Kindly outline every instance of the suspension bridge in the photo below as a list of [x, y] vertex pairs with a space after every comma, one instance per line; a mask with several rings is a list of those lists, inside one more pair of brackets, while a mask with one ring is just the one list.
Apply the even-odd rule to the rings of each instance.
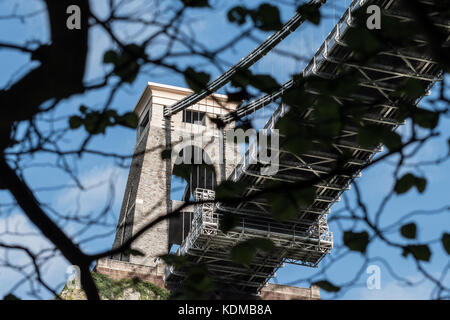
[[[356, 102], [369, 106], [360, 120], [350, 119], [328, 147], [317, 141], [312, 142], [313, 147], [301, 154], [295, 154], [282, 147], [286, 140], [281, 136], [279, 155], [279, 171], [273, 176], [261, 174], [261, 169], [268, 164], [263, 161], [252, 161], [251, 146], [227, 179], [245, 186], [240, 195], [244, 200], [237, 203], [213, 203], [215, 196], [214, 190], [197, 188], [194, 192], [195, 199], [205, 203], [195, 205], [192, 219], [189, 223], [189, 231], [175, 254], [185, 256], [190, 262], [206, 264], [213, 279], [231, 290], [252, 295], [258, 293], [284, 263], [291, 263], [316, 268], [320, 262], [333, 249], [333, 233], [328, 229], [327, 218], [331, 207], [377, 153], [381, 151], [381, 146], [371, 148], [358, 145], [358, 131], [361, 126], [370, 125], [393, 130], [403, 123], [398, 122], [399, 103], [418, 104], [424, 95], [416, 99], [405, 96], [396, 97], [391, 94], [397, 91], [407, 79], [416, 79], [428, 90], [443, 77], [442, 68], [430, 52], [428, 40], [417, 33], [411, 35], [414, 46], [402, 47], [385, 47], [364, 65], [354, 61], [355, 52], [349, 44], [349, 32], [354, 26], [354, 11], [365, 5], [377, 5], [385, 15], [400, 23], [415, 20], [406, 8], [408, 1], [394, 0], [354, 0], [347, 9], [302, 72], [303, 78], [314, 77], [325, 79], [334, 79], [344, 72], [352, 71], [358, 88], [348, 95], [334, 95], [330, 98], [342, 107]], [[304, 23], [307, 19], [297, 12], [285, 25], [234, 66], [209, 84], [200, 92], [191, 94], [172, 105], [164, 108], [164, 115], [167, 119], [206, 98], [227, 84], [239, 70], [247, 69], [253, 65]], [[315, 198], [310, 205], [300, 208], [296, 216], [286, 221], [281, 221], [274, 219], [267, 193], [258, 193], [274, 181], [291, 184], [314, 181]], [[219, 118], [226, 124], [254, 113], [275, 101], [281, 101], [284, 94], [299, 84], [293, 78], [275, 91], [240, 106]], [[258, 251], [250, 264], [242, 265], [231, 261], [230, 252], [237, 243], [254, 238], [268, 238], [277, 248], [268, 252]], [[295, 116], [299, 126], [314, 126], [313, 111], [321, 93], [313, 88], [304, 87], [309, 105]], [[420, 0], [421, 4], [426, 7], [432, 23], [447, 36], [445, 45], [450, 45], [450, 19], [434, 9], [434, 1]], [[187, 276], [186, 270], [176, 266], [167, 266], [164, 281], [174, 287], [181, 285]], [[270, 133], [290, 109], [280, 102], [263, 129]], [[220, 226], [221, 217], [231, 213], [237, 218], [237, 224], [230, 232], [222, 233]], [[338, 164], [346, 171], [332, 174], [343, 154], [347, 155], [344, 163]], [[321, 7], [325, 1], [309, 1], [312, 6]]]

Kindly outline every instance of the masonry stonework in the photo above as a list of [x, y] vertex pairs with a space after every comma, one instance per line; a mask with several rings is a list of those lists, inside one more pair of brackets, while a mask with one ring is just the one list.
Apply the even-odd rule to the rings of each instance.
[[[164, 107], [172, 105], [192, 92], [183, 88], [153, 83], [148, 83], [134, 110], [139, 118], [136, 144], [125, 191], [113, 246], [118, 248], [138, 231], [159, 216], [166, 215], [184, 202], [171, 200], [172, 171], [179, 152], [189, 145], [193, 145], [205, 151], [214, 166], [216, 185], [226, 179], [232, 172], [240, 158], [240, 153], [236, 144], [226, 143], [220, 138], [223, 132], [217, 129], [211, 119], [236, 109], [236, 104], [227, 102], [226, 96], [215, 94], [188, 108], [188, 110], [206, 113], [204, 123], [199, 124], [183, 121], [183, 112], [179, 112], [168, 119], [164, 117]], [[164, 287], [164, 274], [165, 266], [159, 256], [168, 253], [170, 249], [169, 228], [169, 220], [164, 220], [145, 232], [133, 242], [131, 249], [139, 251], [143, 254], [132, 254], [128, 251], [97, 262], [96, 271], [116, 279], [137, 277]], [[320, 299], [317, 287], [308, 289], [268, 284], [261, 292], [261, 299]], [[172, 157], [162, 157], [162, 151], [172, 149]], [[224, 129], [235, 127], [233, 122]]]

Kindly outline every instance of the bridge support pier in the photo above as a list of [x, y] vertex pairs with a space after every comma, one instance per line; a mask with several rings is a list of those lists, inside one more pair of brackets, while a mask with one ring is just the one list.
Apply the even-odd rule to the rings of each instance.
[[[104, 258], [98, 261], [95, 270], [96, 272], [107, 276], [115, 280], [138, 278], [143, 281], [150, 282], [163, 288], [167, 288], [163, 278], [164, 272], [164, 268], [161, 264], [153, 267], [122, 261]], [[243, 295], [237, 292], [225, 291], [218, 292], [212, 295], [211, 299], [230, 300], [320, 300], [320, 290], [316, 285], [309, 288], [305, 288], [293, 286], [268, 283], [261, 291], [259, 296], [255, 296]]]

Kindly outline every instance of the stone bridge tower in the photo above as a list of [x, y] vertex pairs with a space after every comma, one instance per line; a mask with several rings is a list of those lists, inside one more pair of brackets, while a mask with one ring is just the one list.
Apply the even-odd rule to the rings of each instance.
[[[236, 108], [236, 103], [228, 103], [226, 95], [214, 94], [191, 107], [174, 115], [169, 119], [163, 116], [164, 107], [171, 105], [193, 92], [184, 88], [149, 82], [134, 110], [138, 117], [137, 140], [127, 182], [115, 236], [114, 247], [119, 246], [149, 222], [160, 216], [168, 213], [181, 204], [181, 201], [171, 200], [172, 172], [178, 161], [191, 153], [194, 166], [199, 160], [207, 159], [212, 168], [198, 167], [192, 170], [191, 177], [183, 196], [187, 199], [196, 187], [212, 189], [230, 174], [239, 159], [238, 145], [227, 144], [221, 139], [222, 133], [211, 120]], [[97, 271], [108, 268], [118, 275], [125, 275], [125, 272], [146, 273], [148, 279], [161, 284], [165, 266], [158, 256], [169, 252], [171, 245], [179, 245], [187, 233], [185, 220], [190, 218], [186, 213], [178, 219], [166, 220], [149, 230], [133, 243], [132, 248], [143, 252], [143, 256], [124, 253], [99, 261]], [[171, 156], [162, 156], [163, 150], [171, 150]], [[227, 128], [235, 126], [231, 123]]]
[[[170, 106], [193, 92], [184, 88], [149, 82], [139, 100], [134, 110], [139, 119], [136, 144], [124, 195], [114, 243], [114, 247], [119, 246], [149, 222], [177, 208], [183, 202], [170, 199], [174, 190], [172, 173], [179, 160], [194, 160], [188, 183], [183, 194], [183, 199], [189, 199], [196, 187], [212, 189], [231, 174], [240, 157], [237, 144], [226, 143], [223, 134], [212, 120], [235, 109], [237, 105], [233, 103], [228, 103], [225, 95], [214, 94], [168, 119], [163, 116], [165, 106]], [[165, 265], [159, 256], [168, 253], [172, 245], [180, 245], [189, 231], [193, 208], [186, 208], [185, 212], [176, 219], [165, 220], [146, 232], [133, 243], [132, 248], [143, 253], [143, 255], [124, 253], [97, 261], [96, 271], [116, 279], [137, 277], [164, 287]], [[306, 288], [269, 284], [261, 290], [261, 299], [318, 299], [320, 295], [318, 287]], [[204, 162], [210, 166], [197, 166], [199, 158]], [[235, 124], [231, 122], [225, 129], [233, 128]], [[166, 151], [162, 157], [162, 152], [171, 149], [171, 153]]]

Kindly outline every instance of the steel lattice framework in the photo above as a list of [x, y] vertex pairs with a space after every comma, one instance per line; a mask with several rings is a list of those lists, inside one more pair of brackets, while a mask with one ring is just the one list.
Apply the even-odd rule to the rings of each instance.
[[[354, 0], [303, 72], [304, 77], [313, 76], [332, 80], [343, 70], [356, 70], [358, 75], [358, 90], [350, 96], [335, 96], [331, 97], [342, 107], [351, 102], [363, 101], [371, 107], [360, 120], [349, 123], [334, 140], [331, 147], [324, 147], [318, 142], [313, 142], [314, 147], [309, 151], [299, 155], [283, 149], [283, 137], [279, 156], [280, 166], [277, 174], [271, 176], [261, 175], [260, 170], [266, 163], [252, 161], [251, 146], [228, 179], [247, 185], [242, 195], [245, 199], [262, 189], [272, 180], [292, 183], [315, 180], [315, 200], [310, 206], [300, 209], [296, 218], [281, 222], [273, 219], [269, 202], [265, 196], [260, 196], [232, 205], [204, 203], [195, 206], [192, 229], [177, 253], [188, 257], [189, 261], [205, 263], [215, 280], [233, 290], [256, 294], [285, 262], [315, 267], [333, 247], [332, 233], [328, 230], [327, 217], [331, 207], [349, 187], [354, 178], [358, 177], [363, 166], [370, 162], [381, 146], [374, 148], [363, 148], [357, 144], [358, 128], [367, 124], [377, 125], [394, 130], [400, 123], [396, 120], [400, 101], [416, 104], [424, 97], [411, 101], [403, 95], [394, 101], [390, 93], [398, 89], [405, 79], [413, 78], [419, 80], [429, 89], [443, 77], [441, 67], [432, 57], [425, 40], [417, 36], [415, 47], [401, 48], [389, 48], [379, 53], [367, 65], [359, 65], [351, 61], [354, 53], [347, 44], [347, 33], [352, 27], [352, 12], [363, 4], [375, 4], [381, 7], [385, 14], [402, 21], [413, 19], [405, 13], [403, 0]], [[250, 265], [244, 266], [231, 262], [230, 251], [236, 243], [256, 237], [270, 238], [278, 249], [268, 253], [259, 251]], [[224, 122], [233, 121], [277, 100], [282, 94], [296, 83], [292, 80], [284, 84], [280, 90], [256, 100], [223, 117]], [[433, 1], [421, 1], [429, 7], [433, 21], [448, 37], [445, 45], [449, 45], [450, 35], [449, 17], [441, 17], [439, 12], [432, 12]], [[219, 226], [221, 215], [232, 212], [239, 220], [239, 225], [227, 234], [221, 233]], [[184, 269], [167, 268], [166, 282], [179, 285], [185, 277]], [[281, 103], [264, 128], [271, 131], [288, 110]], [[312, 111], [315, 107], [314, 103], [298, 116], [299, 125], [314, 125]], [[331, 174], [343, 152], [351, 155], [343, 166], [349, 174]], [[196, 200], [214, 200], [214, 191], [197, 189]], [[306, 89], [313, 99], [320, 93]]]

